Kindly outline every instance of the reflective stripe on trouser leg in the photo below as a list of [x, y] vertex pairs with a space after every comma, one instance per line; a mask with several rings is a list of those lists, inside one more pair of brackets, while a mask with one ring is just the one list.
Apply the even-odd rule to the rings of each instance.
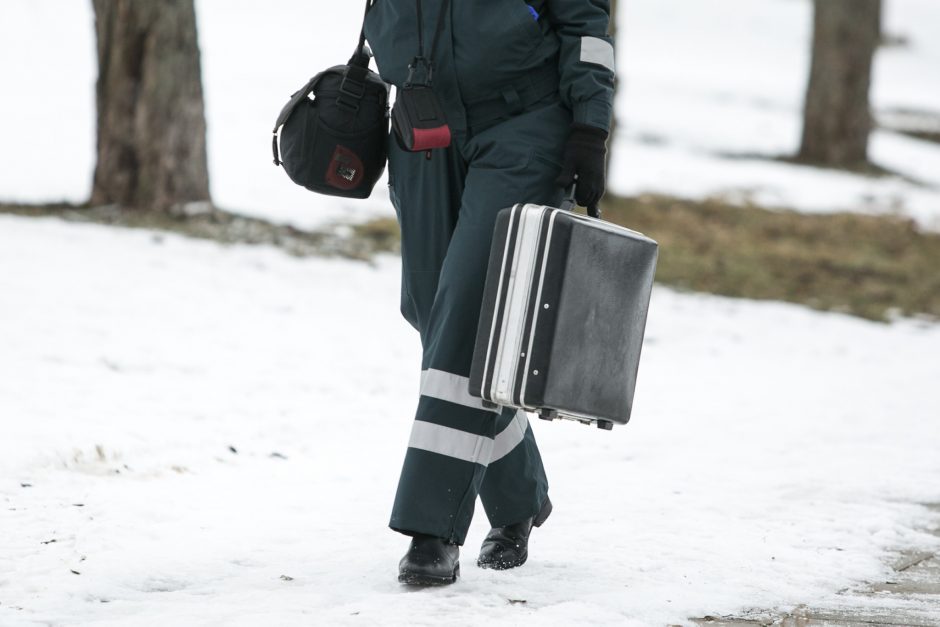
[[[521, 423], [514, 421], [501, 433], [496, 436], [497, 443], [502, 438], [507, 444], [515, 442], [511, 449], [494, 452], [481, 484], [479, 495], [491, 527], [499, 527], [519, 522], [536, 515], [547, 495], [548, 487], [541, 456], [535, 440], [532, 428], [527, 421]], [[518, 428], [510, 437], [503, 438], [504, 434]]]
[[496, 413], [501, 411], [497, 408], [488, 408], [483, 405], [482, 399], [469, 395], [469, 378], [436, 369], [424, 369], [421, 375], [420, 395], [426, 396], [477, 409], [482, 409]]
[[[524, 411], [507, 408], [497, 414], [493, 410], [469, 407], [472, 398], [462, 392], [468, 383], [467, 378], [445, 372], [448, 376], [424, 375], [422, 390], [438, 396], [420, 395], [418, 418], [414, 421], [390, 524], [395, 529], [445, 537], [462, 544], [471, 519], [475, 500], [482, 484], [488, 466], [509, 456], [525, 439], [528, 428], [528, 419]], [[449, 387], [428, 384], [435, 378], [463, 384]], [[541, 469], [534, 473], [532, 469], [516, 468], [520, 475], [543, 475]]]
[[485, 435], [477, 435], [455, 428], [420, 420], [415, 420], [409, 443], [410, 447], [485, 466], [500, 460], [510, 453], [524, 440], [528, 426], [528, 420], [524, 411], [507, 408], [504, 412], [507, 416], [493, 419], [502, 421], [505, 426], [493, 437]]

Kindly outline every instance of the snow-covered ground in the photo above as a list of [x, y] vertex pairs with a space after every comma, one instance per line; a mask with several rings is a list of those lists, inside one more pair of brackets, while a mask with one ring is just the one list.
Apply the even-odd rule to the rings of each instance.
[[487, 527], [480, 513], [463, 552], [461, 581], [449, 588], [408, 592], [396, 583], [397, 563], [407, 540], [385, 528], [420, 382], [418, 337], [398, 314], [398, 259], [390, 257], [369, 264], [294, 258], [265, 247], [230, 247], [146, 232], [0, 215], [0, 626], [83, 625], [126, 627], [180, 625], [659, 625], [750, 608], [839, 605], [838, 589], [887, 576], [890, 551], [938, 546], [918, 529], [936, 521], [917, 503], [940, 502], [940, 393], [937, 386], [940, 327], [905, 321], [887, 325], [790, 306], [655, 290], [633, 422], [609, 433], [575, 424], [534, 422], [549, 473], [555, 514], [533, 537], [529, 564], [501, 574], [476, 568], [473, 559]]
[[[901, 321], [886, 325], [784, 305], [655, 290], [633, 422], [610, 433], [571, 424], [535, 423], [557, 510], [533, 536], [531, 562], [516, 572], [494, 573], [474, 567], [475, 552], [487, 528], [480, 514], [465, 548], [458, 586], [408, 593], [394, 578], [407, 540], [385, 528], [416, 400], [420, 360], [418, 337], [398, 315], [399, 260], [387, 256], [373, 266], [337, 260], [298, 260], [266, 247], [227, 247], [148, 232], [0, 216], [0, 625], [222, 626], [382, 624], [657, 625], [751, 608], [832, 607], [845, 602], [837, 590], [886, 576], [892, 551], [938, 546], [921, 528], [936, 522], [919, 503], [940, 502], [940, 326]], [[620, 129], [611, 187], [620, 192], [656, 191], [697, 197], [718, 193], [811, 211], [846, 209], [907, 214], [940, 228], [940, 148], [881, 130], [872, 137], [874, 159], [910, 178], [871, 179], [757, 159], [795, 150], [807, 67], [810, 8], [808, 0], [632, 0], [622, 4]], [[270, 127], [284, 100], [314, 71], [347, 58], [358, 27], [359, 4], [288, 0], [197, 0], [206, 91], [212, 191], [220, 206], [303, 225], [392, 214], [382, 185], [367, 203], [316, 197], [294, 185], [270, 163]], [[94, 31], [90, 2], [68, 0], [4, 0], [0, 20], [4, 98], [0, 99], [0, 199], [83, 201], [89, 194], [94, 155]], [[878, 55], [873, 96], [876, 108], [940, 108], [940, 4], [933, 0], [886, 0], [888, 30], [911, 42]]]
[[[884, 178], [830, 172], [756, 158], [793, 153], [799, 141], [801, 105], [808, 71], [811, 4], [808, 0], [631, 0], [622, 4], [618, 58], [622, 88], [617, 108], [621, 124], [610, 187], [621, 194], [652, 191], [696, 197], [718, 194], [809, 211], [852, 210], [912, 215], [928, 228], [940, 229], [940, 147], [884, 131], [874, 133], [870, 151], [876, 162], [905, 176]], [[392, 214], [382, 185], [367, 202], [325, 201], [294, 185], [271, 164], [269, 131], [282, 104], [313, 72], [348, 59], [361, 19], [359, 3], [294, 0], [197, 0], [209, 129], [210, 170], [214, 197], [220, 206], [308, 226], [343, 219]], [[90, 2], [59, 0], [4, 0], [0, 22], [0, 43], [5, 95], [0, 104], [0, 199], [84, 201], [89, 194], [94, 155], [94, 29]], [[886, 0], [886, 31], [906, 38], [908, 45], [883, 49], [877, 56], [873, 92], [876, 110], [904, 107], [940, 111], [940, 4], [934, 0]]]

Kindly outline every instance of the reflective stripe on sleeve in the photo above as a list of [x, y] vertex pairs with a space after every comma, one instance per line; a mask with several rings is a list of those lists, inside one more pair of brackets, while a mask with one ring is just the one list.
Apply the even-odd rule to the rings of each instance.
[[483, 406], [482, 399], [469, 395], [469, 378], [436, 369], [422, 370], [421, 376], [420, 395], [431, 397], [476, 409], [481, 409], [500, 414], [500, 408], [488, 408]]
[[603, 66], [612, 72], [615, 72], [615, 56], [614, 49], [611, 43], [605, 40], [596, 37], [584, 36], [581, 40], [580, 61], [586, 63], [591, 63]]

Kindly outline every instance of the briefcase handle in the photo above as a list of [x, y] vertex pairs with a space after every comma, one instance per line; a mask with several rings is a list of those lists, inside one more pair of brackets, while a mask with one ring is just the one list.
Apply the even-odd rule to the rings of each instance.
[[[575, 198], [576, 182], [572, 183], [565, 197], [561, 204], [560, 209], [567, 211], [574, 211], [577, 206]], [[598, 205], [594, 204], [593, 206], [587, 207], [587, 214], [593, 218], [601, 219], [601, 212]]]

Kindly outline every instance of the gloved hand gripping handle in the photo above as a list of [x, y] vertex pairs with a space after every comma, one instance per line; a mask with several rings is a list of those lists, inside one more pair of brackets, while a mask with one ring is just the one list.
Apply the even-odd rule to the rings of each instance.
[[[560, 209], [568, 211], [573, 211], [576, 209], [577, 205], [575, 198], [577, 182], [577, 176], [575, 176], [575, 181], [568, 190], [564, 199], [561, 204]], [[597, 203], [596, 203], [586, 208], [588, 215], [593, 218], [601, 219], [601, 212]]]

